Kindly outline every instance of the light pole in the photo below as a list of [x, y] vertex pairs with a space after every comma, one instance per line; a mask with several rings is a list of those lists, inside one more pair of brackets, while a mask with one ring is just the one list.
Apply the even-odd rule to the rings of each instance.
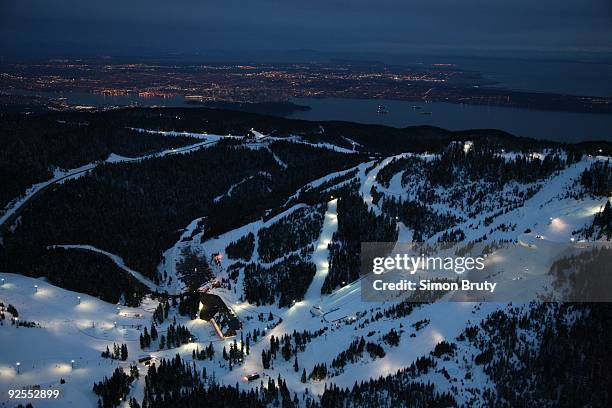
[[71, 361], [71, 369], [74, 370], [74, 365], [75, 361], [73, 358]]
[[35, 293], [37, 293], [38, 289], [38, 285], [34, 285]]
[[17, 375], [18, 374], [20, 374], [20, 367], [21, 363], [20, 362], [16, 362]]
[[78, 304], [82, 303], [81, 302], [81, 298], [82, 297], [78, 296], [77, 297]]

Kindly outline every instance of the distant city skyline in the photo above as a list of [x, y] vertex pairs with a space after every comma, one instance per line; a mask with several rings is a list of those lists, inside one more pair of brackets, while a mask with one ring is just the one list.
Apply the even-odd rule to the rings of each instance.
[[119, 1], [37, 0], [10, 1], [0, 0], [0, 56], [99, 55], [103, 54], [157, 56], [182, 54], [221, 59], [235, 59], [241, 55], [250, 59], [298, 56], [307, 57], [310, 53], [355, 55], [382, 54], [440, 54], [543, 55], [558, 56], [585, 53], [607, 57], [612, 55], [612, 6], [608, 0], [552, 0], [528, 1], [472, 0], [390, 1], [340, 0], [305, 2], [266, 0], [248, 2], [233, 0], [218, 2], [188, 0], [177, 3], [158, 0], [123, 2]]

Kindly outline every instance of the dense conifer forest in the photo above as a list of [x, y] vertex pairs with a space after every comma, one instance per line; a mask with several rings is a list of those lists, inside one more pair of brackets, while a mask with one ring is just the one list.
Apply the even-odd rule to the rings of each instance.
[[278, 307], [284, 307], [290, 305], [294, 302], [302, 299], [316, 272], [316, 266], [311, 262], [305, 261], [302, 256], [293, 254], [270, 266], [262, 266], [258, 264], [249, 264], [244, 269], [244, 295], [247, 301], [257, 304], [269, 304], [278, 301]]
[[266, 228], [261, 229], [258, 234], [259, 245], [258, 246], [258, 251], [260, 258], [263, 262], [271, 262], [288, 254], [299, 250], [311, 244], [318, 237], [323, 224], [324, 206], [318, 206], [315, 208], [302, 208], [297, 210]]
[[241, 259], [246, 261], [250, 260], [254, 250], [255, 240], [254, 234], [251, 232], [246, 235], [231, 243], [226, 247], [226, 253], [229, 258], [234, 259]]
[[483, 394], [487, 403], [493, 406], [516, 406], [528, 401], [536, 401], [543, 406], [575, 407], [580, 406], [606, 406], [611, 398], [612, 376], [607, 368], [611, 365], [609, 349], [612, 340], [609, 328], [612, 323], [612, 309], [608, 303], [586, 304], [576, 304], [540, 303], [525, 311], [518, 309], [495, 312], [478, 327], [467, 328], [459, 340], [466, 339], [482, 351], [474, 359], [475, 363], [482, 366], [495, 384], [495, 392], [489, 390]]
[[2, 186], [0, 190], [0, 210], [9, 202], [24, 193], [26, 189], [33, 184], [48, 180], [53, 177], [53, 169], [73, 169], [92, 162], [107, 159], [111, 153], [129, 157], [139, 156], [149, 153], [173, 147], [178, 147], [197, 142], [197, 140], [189, 137], [165, 137], [161, 135], [143, 134], [101, 121], [89, 122], [85, 119], [77, 118], [56, 119], [52, 116], [0, 115], [0, 178]]
[[590, 193], [597, 196], [610, 196], [612, 193], [612, 165], [608, 162], [603, 163], [597, 162], [592, 165], [589, 169], [587, 169], [582, 173], [580, 181], [585, 190]]
[[[47, 246], [62, 243], [88, 244], [121, 256], [130, 267], [159, 282], [162, 277], [157, 274], [156, 269], [163, 252], [175, 243], [182, 229], [194, 219], [208, 214], [205, 231], [210, 234], [219, 233], [263, 216], [265, 209], [273, 207], [309, 181], [333, 171], [355, 165], [362, 159], [358, 156], [336, 153], [329, 150], [282, 142], [275, 143], [271, 150], [287, 164], [287, 169], [277, 164], [270, 151], [247, 149], [220, 142], [218, 146], [187, 155], [177, 155], [145, 160], [139, 163], [103, 165], [95, 169], [91, 175], [65, 182], [61, 187], [46, 193], [24, 210], [19, 228], [5, 236], [5, 246], [0, 249], [0, 264], [5, 271], [28, 271], [46, 275]], [[273, 174], [267, 189], [257, 188], [234, 191], [230, 199], [216, 203], [212, 199], [224, 193], [237, 183], [259, 171]], [[225, 166], [229, 162], [241, 162], [240, 166]]]
[[338, 230], [334, 235], [333, 239], [329, 246], [330, 253], [329, 272], [325, 279], [322, 289], [322, 293], [329, 293], [337, 287], [353, 281], [359, 277], [360, 267], [361, 242], [392, 242], [397, 240], [397, 228], [394, 220], [387, 215], [376, 215], [364, 202], [358, 194], [352, 192], [341, 196], [338, 200]]

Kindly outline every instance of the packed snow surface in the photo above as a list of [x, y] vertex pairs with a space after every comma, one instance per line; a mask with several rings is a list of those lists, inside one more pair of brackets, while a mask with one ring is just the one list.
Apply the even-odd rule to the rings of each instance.
[[[243, 300], [243, 274], [231, 289], [205, 287], [212, 293], [218, 294], [243, 323], [242, 335], [260, 328], [265, 334], [250, 346], [250, 354], [231, 370], [220, 356], [223, 348], [228, 349], [234, 339], [220, 339], [209, 322], [180, 316], [173, 308], [168, 319], [187, 326], [196, 339], [191, 343], [169, 350], [140, 350], [138, 339], [143, 327], [149, 326], [157, 301], [146, 298], [140, 307], [132, 308], [106, 303], [94, 297], [58, 288], [45, 281], [1, 272], [0, 301], [17, 307], [20, 320], [39, 323], [35, 328], [15, 327], [7, 317], [0, 329], [0, 389], [33, 385], [62, 389], [61, 406], [95, 406], [98, 397], [91, 391], [93, 382], [110, 375], [117, 366], [127, 367], [143, 353], [159, 358], [172, 357], [177, 353], [191, 362], [191, 353], [197, 346], [201, 349], [213, 343], [216, 352], [215, 359], [193, 361], [199, 369], [204, 367], [223, 384], [255, 388], [260, 381], [244, 382], [243, 376], [255, 372], [275, 378], [280, 374], [286, 380], [291, 393], [320, 395], [328, 383], [351, 388], [354, 383], [394, 373], [431, 352], [438, 343], [445, 340], [451, 342], [469, 325], [477, 324], [494, 310], [509, 307], [505, 302], [437, 302], [422, 305], [401, 319], [379, 319], [359, 327], [364, 318], [393, 306], [394, 302], [364, 302], [361, 297], [361, 281], [348, 282], [328, 295], [321, 295], [321, 288], [329, 270], [329, 245], [338, 229], [338, 200], [330, 197], [325, 208], [323, 224], [308, 260], [316, 265], [316, 273], [302, 300], [282, 309], [275, 304], [257, 306]], [[510, 239], [513, 244], [492, 254], [491, 262], [499, 261], [499, 273], [489, 279], [505, 284], [504, 291], [525, 293], [546, 284], [546, 269], [555, 250], [548, 251], [550, 259], [535, 249], [571, 241], [574, 232], [590, 224], [605, 203], [605, 198], [570, 198], [563, 193], [574, 186], [581, 173], [595, 161], [608, 158], [596, 157], [582, 160], [544, 180], [538, 190], [515, 209], [493, 216], [491, 212], [479, 213], [457, 224], [465, 233], [465, 242], [487, 235], [488, 240]], [[151, 289], [178, 294], [186, 289], [175, 269], [182, 250], [190, 246], [207, 255], [224, 252], [229, 244], [250, 233], [255, 235], [255, 249], [249, 262], [260, 263], [258, 251], [258, 232], [300, 209], [309, 208], [306, 204], [293, 201], [299, 196], [298, 192], [287, 201], [293, 204], [270, 219], [260, 219], [202, 242], [202, 232], [197, 228], [204, 218], [194, 219], [185, 229], [179, 240], [165, 252], [158, 270], [169, 274], [172, 283], [158, 286], [138, 272], [126, 266], [120, 257], [89, 245], [57, 243], [67, 249], [93, 251], [107, 256], [120, 267]], [[378, 173], [394, 160], [409, 156], [402, 154], [330, 174], [306, 185], [301, 190], [314, 188], [354, 171], [359, 195], [376, 215], [383, 211], [372, 199], [372, 187], [383, 195], [407, 198], [409, 188], [402, 186], [402, 172], [395, 174], [385, 188], [377, 180]], [[366, 355], [325, 381], [300, 382], [302, 368], [309, 374], [316, 363], [329, 363], [359, 337], [384, 345], [386, 357], [373, 359]], [[286, 362], [279, 354], [271, 369], [264, 370], [260, 355], [269, 348], [270, 338], [307, 330], [313, 332], [326, 328], [325, 333], [307, 344], [305, 352], [298, 353], [299, 371], [293, 371], [293, 358]], [[223, 136], [178, 132], [163, 132], [140, 129], [138, 131], [199, 138], [203, 141], [181, 149], [174, 149], [139, 158], [126, 158], [111, 154], [108, 163], [127, 162], [171, 154], [187, 153], [215, 143]], [[468, 389], [490, 387], [490, 379], [476, 369], [456, 392], [459, 404], [468, 402]], [[129, 350], [128, 362], [120, 362], [101, 358], [100, 353], [115, 343], [126, 343]], [[50, 184], [83, 174], [95, 167], [95, 163], [57, 175], [54, 179], [31, 188], [30, 195]], [[452, 384], [436, 373], [430, 373], [420, 380], [433, 382], [439, 391], [449, 391]], [[389, 347], [380, 339], [392, 329], [403, 332], [398, 347]], [[466, 369], [460, 359], [442, 364], [451, 375], [461, 377]], [[519, 253], [534, 265], [530, 270], [514, 268], [503, 260], [515, 259]], [[130, 396], [142, 401], [145, 378], [142, 374], [133, 384]], [[398, 221], [399, 242], [411, 242], [413, 230]], [[227, 277], [227, 267], [235, 261], [224, 258], [213, 270], [219, 279]], [[257, 143], [267, 143], [275, 138], [251, 130]], [[435, 209], [464, 216], [460, 211], [442, 202]], [[353, 152], [333, 145], [313, 144], [338, 151]], [[40, 400], [35, 406], [58, 406], [56, 402]], [[258, 320], [260, 314], [274, 316], [271, 322]], [[236, 184], [214, 200], [230, 196]], [[467, 355], [475, 351], [465, 347], [458, 352]], [[497, 227], [503, 224], [514, 226], [506, 231]], [[415, 324], [426, 320], [427, 324], [417, 329]], [[168, 326], [167, 321], [158, 328], [163, 332]], [[505, 158], [512, 159], [512, 153], [503, 152]], [[6, 402], [7, 394], [2, 393], [0, 401]], [[432, 155], [420, 155], [425, 160], [431, 160]], [[491, 223], [483, 223], [485, 217], [492, 217]], [[28, 201], [27, 195], [16, 206]], [[295, 137], [293, 141], [309, 144]], [[438, 234], [429, 239], [433, 244]], [[139, 365], [143, 375], [146, 367]], [[466, 143], [467, 152], [473, 146]], [[5, 213], [0, 222], [10, 216]]]

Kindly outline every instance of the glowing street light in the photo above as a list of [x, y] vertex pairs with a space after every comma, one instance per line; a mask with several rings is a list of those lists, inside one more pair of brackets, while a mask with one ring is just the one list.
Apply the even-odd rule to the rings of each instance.
[[18, 374], [20, 374], [20, 367], [21, 363], [20, 362], [16, 362], [17, 375]]
[[119, 315], [121, 310], [121, 308], [119, 307], [116, 308], [117, 312], [117, 315]]
[[35, 293], [38, 291], [38, 285], [34, 285]]
[[77, 297], [78, 304], [82, 303], [81, 302], [81, 298], [82, 297], [78, 296]]
[[71, 361], [71, 369], [74, 370], [74, 367], [75, 361], [73, 358]]
[[113, 323], [115, 328], [117, 328], [117, 323], [115, 320]]

